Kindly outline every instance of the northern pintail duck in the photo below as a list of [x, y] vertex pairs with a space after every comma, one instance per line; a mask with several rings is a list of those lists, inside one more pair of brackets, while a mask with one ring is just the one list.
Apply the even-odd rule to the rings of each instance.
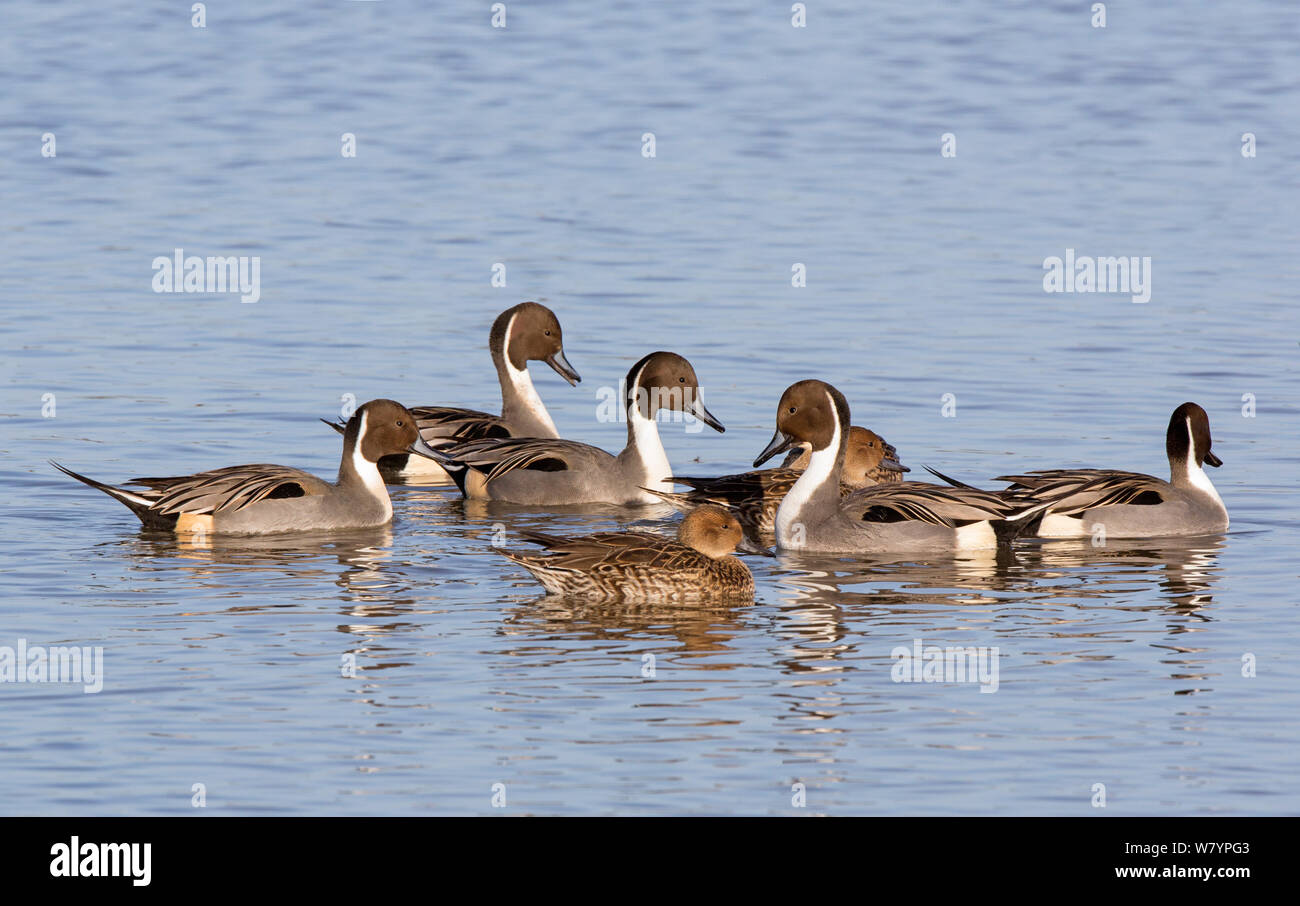
[[626, 381], [627, 446], [617, 455], [577, 441], [543, 438], [488, 438], [442, 448], [434, 454], [467, 497], [533, 505], [607, 503], [631, 505], [660, 503], [653, 491], [671, 491], [671, 471], [655, 420], [660, 409], [688, 413], [721, 433], [725, 429], [701, 402], [696, 374], [689, 362], [678, 354], [661, 351], [645, 356], [629, 370]]
[[807, 380], [792, 385], [781, 395], [774, 438], [753, 463], [755, 467], [798, 444], [807, 445], [810, 453], [809, 464], [780, 503], [775, 520], [776, 544], [783, 549], [825, 553], [923, 552], [997, 547], [998, 539], [993, 523], [1023, 519], [1029, 511], [1000, 496], [971, 488], [950, 488], [918, 482], [880, 484], [842, 495], [841, 488], [851, 411], [839, 390], [819, 380]]
[[332, 483], [295, 468], [265, 464], [232, 466], [186, 476], [135, 479], [129, 483], [143, 486], [139, 491], [111, 486], [51, 463], [64, 473], [111, 496], [131, 509], [147, 529], [173, 531], [179, 534], [266, 534], [295, 531], [358, 528], [387, 524], [394, 512], [377, 464], [381, 457], [404, 451], [430, 456], [432, 451], [420, 437], [412, 412], [393, 400], [380, 399], [368, 402], [357, 410], [347, 424], [337, 481]]
[[1166, 431], [1166, 452], [1170, 467], [1169, 482], [1147, 474], [1110, 470], [1078, 469], [1038, 470], [1019, 475], [1002, 476], [994, 480], [1012, 482], [1010, 491], [1021, 491], [1027, 497], [1047, 503], [1046, 511], [1030, 525], [1041, 538], [1077, 538], [1097, 535], [1100, 526], [1106, 537], [1133, 538], [1210, 534], [1225, 531], [1229, 525], [1228, 511], [1202, 465], [1221, 466], [1223, 462], [1211, 451], [1212, 441], [1207, 412], [1195, 402], [1185, 402], [1173, 411]]
[[[683, 512], [705, 503], [719, 503], [733, 510], [745, 531], [747, 539], [758, 544], [770, 543], [777, 511], [781, 501], [794, 485], [809, 461], [809, 452], [792, 450], [784, 467], [708, 478], [673, 477], [674, 483], [689, 485], [693, 489], [683, 493], [662, 493], [658, 495]], [[850, 429], [841, 486], [841, 494], [876, 484], [901, 481], [903, 473], [909, 470], [895, 459], [898, 452], [875, 432], [853, 425]]]
[[631, 531], [598, 533], [576, 538], [565, 538], [532, 531], [521, 532], [526, 540], [545, 546], [546, 555], [504, 550], [498, 552], [527, 569], [552, 594], [603, 600], [645, 601], [724, 597], [752, 597], [755, 585], [750, 571], [733, 553], [744, 537], [739, 522], [728, 510], [707, 504], [688, 513], [680, 524], [676, 540], [661, 535]]
[[[896, 448], [872, 430], [858, 426], [851, 426], [849, 432], [849, 445], [845, 460], [844, 485], [855, 489], [881, 483], [899, 482], [910, 469], [902, 464]], [[807, 468], [811, 454], [808, 449], [790, 451], [781, 468], [802, 471]]]
[[[543, 361], [573, 386], [582, 379], [564, 356], [561, 327], [555, 314], [545, 306], [532, 301], [519, 304], [501, 313], [494, 322], [489, 335], [489, 349], [496, 368], [502, 396], [502, 408], [500, 416], [471, 409], [436, 406], [411, 407], [423, 439], [435, 447], [486, 437], [559, 437], [556, 427], [535, 388], [528, 370], [529, 361]], [[451, 484], [451, 479], [439, 464], [424, 457], [399, 453], [382, 459], [379, 466], [386, 475], [429, 484]], [[341, 432], [344, 425], [326, 422]]]

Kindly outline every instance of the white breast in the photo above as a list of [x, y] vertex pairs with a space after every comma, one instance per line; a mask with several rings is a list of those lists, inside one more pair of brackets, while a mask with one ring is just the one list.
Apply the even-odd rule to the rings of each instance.
[[795, 526], [803, 522], [803, 510], [815, 490], [828, 481], [832, 480], [840, 443], [840, 428], [838, 424], [828, 446], [811, 454], [809, 464], [782, 501], [776, 515], [775, 526], [778, 546], [789, 549], [801, 549], [807, 545], [808, 526], [801, 532], [795, 530]]
[[[652, 419], [647, 419], [640, 414], [639, 408], [635, 403], [628, 408], [628, 417], [632, 424], [634, 444], [643, 469], [642, 486], [667, 492], [672, 491], [671, 468], [657, 428], [656, 422]], [[656, 498], [646, 496], [647, 502], [661, 502]]]
[[536, 420], [549, 429], [552, 435], [558, 435], [556, 428], [540, 397], [536, 391], [527, 368], [516, 370], [507, 357], [506, 364], [507, 376], [523, 404]]

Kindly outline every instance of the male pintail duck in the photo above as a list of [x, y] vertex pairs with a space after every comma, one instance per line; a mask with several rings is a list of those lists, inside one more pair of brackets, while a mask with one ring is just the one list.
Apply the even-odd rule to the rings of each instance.
[[1033, 508], [1022, 509], [998, 495], [970, 488], [950, 488], [918, 482], [880, 484], [842, 495], [841, 488], [851, 414], [846, 400], [837, 389], [819, 380], [804, 380], [790, 386], [781, 397], [774, 437], [754, 462], [754, 467], [798, 444], [806, 444], [810, 452], [809, 464], [780, 503], [775, 522], [776, 545], [787, 550], [834, 553], [919, 552], [996, 548], [998, 539], [993, 523], [1023, 519]]
[[733, 554], [744, 535], [737, 519], [723, 507], [706, 505], [689, 512], [680, 524], [676, 540], [652, 533], [630, 531], [597, 533], [577, 538], [566, 538], [530, 531], [520, 533], [527, 540], [545, 546], [547, 555], [504, 550], [498, 552], [527, 569], [552, 594], [603, 600], [646, 601], [692, 598], [752, 597], [755, 585], [749, 569]]
[[1229, 525], [1228, 511], [1202, 465], [1221, 466], [1223, 462], [1211, 451], [1212, 441], [1207, 412], [1195, 402], [1185, 402], [1173, 411], [1166, 431], [1166, 452], [1170, 467], [1169, 482], [1147, 474], [1110, 470], [1076, 469], [1041, 470], [994, 479], [1011, 483], [1011, 489], [1048, 504], [1039, 524], [1031, 523], [1038, 536], [1046, 538], [1079, 538], [1097, 535], [1099, 525], [1109, 538], [1135, 538], [1209, 534], [1225, 531]]
[[629, 370], [626, 386], [627, 446], [616, 456], [596, 447], [570, 440], [542, 438], [487, 438], [442, 448], [434, 453], [465, 496], [528, 505], [554, 505], [603, 503], [632, 505], [660, 503], [653, 491], [671, 491], [671, 471], [655, 420], [659, 409], [686, 412], [720, 432], [726, 430], [701, 402], [696, 374], [689, 362], [677, 354], [661, 351], [645, 356]]
[[[436, 447], [486, 437], [558, 437], [557, 429], [534, 387], [527, 365], [529, 361], [543, 361], [573, 386], [580, 382], [580, 376], [565, 358], [560, 324], [551, 309], [530, 300], [502, 312], [494, 321], [489, 338], [489, 348], [498, 376], [502, 397], [502, 410], [499, 416], [470, 409], [435, 406], [412, 406], [422, 438], [430, 445]], [[380, 470], [387, 476], [429, 484], [451, 484], [451, 479], [439, 464], [424, 457], [401, 453], [381, 459]], [[342, 433], [342, 423], [325, 422]]]
[[[711, 478], [673, 477], [674, 483], [689, 485], [693, 490], [682, 493], [661, 493], [657, 494], [683, 513], [704, 503], [719, 503], [733, 510], [745, 530], [747, 539], [756, 544], [768, 544], [773, 531], [776, 513], [781, 501], [793, 486], [809, 461], [808, 451], [792, 450], [786, 466]], [[896, 460], [897, 451], [874, 432], [857, 426], [850, 428], [841, 488], [843, 494], [879, 483], [897, 482], [908, 469]]]
[[379, 399], [362, 405], [347, 423], [337, 483], [331, 483], [301, 470], [278, 465], [258, 464], [225, 467], [188, 476], [134, 479], [131, 483], [144, 486], [141, 491], [114, 487], [79, 474], [52, 462], [60, 471], [115, 498], [133, 511], [146, 529], [172, 531], [181, 534], [265, 534], [296, 531], [359, 528], [386, 524], [392, 519], [392, 504], [376, 463], [384, 456], [406, 451], [431, 456], [432, 450], [421, 438], [412, 412], [393, 400]]

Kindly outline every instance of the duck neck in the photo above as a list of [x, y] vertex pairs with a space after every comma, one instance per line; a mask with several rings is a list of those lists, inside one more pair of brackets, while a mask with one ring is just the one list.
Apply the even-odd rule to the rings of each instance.
[[516, 436], [558, 437], [557, 430], [533, 384], [526, 360], [521, 368], [514, 365], [509, 354], [516, 315], [512, 317], [506, 328], [501, 348], [492, 348], [491, 352], [502, 393], [502, 417]]
[[527, 368], [515, 369], [508, 359], [503, 359], [498, 371], [502, 390], [502, 417], [517, 436], [559, 437], [556, 427], [535, 389]]
[[345, 433], [344, 448], [338, 473], [338, 487], [362, 491], [381, 503], [391, 516], [391, 503], [385, 483], [379, 471], [377, 463], [368, 459], [363, 455], [361, 442], [365, 432], [366, 413], [362, 412], [360, 416], [350, 422]]
[[[800, 547], [800, 539], [806, 539], [807, 524], [821, 519], [823, 514], [828, 514], [838, 509], [840, 498], [840, 481], [845, 455], [846, 439], [842, 428], [838, 424], [827, 447], [811, 451], [807, 465], [791, 489], [783, 499], [777, 513], [776, 524], [777, 539], [783, 546]], [[800, 531], [801, 523], [805, 528]]]
[[1167, 439], [1168, 454], [1171, 476], [1171, 484], [1180, 489], [1211, 500], [1220, 509], [1226, 511], [1220, 496], [1203, 468], [1196, 460], [1196, 440], [1190, 419], [1184, 419], [1186, 443], [1184, 450], [1182, 444], [1174, 442], [1181, 439], [1171, 426], [1171, 432], [1174, 436]]
[[637, 470], [639, 486], [667, 492], [672, 490], [671, 469], [654, 417], [643, 414], [637, 400], [634, 396], [627, 408], [627, 444], [619, 458]]
[[1170, 457], [1171, 484], [1178, 488], [1210, 499], [1220, 508], [1226, 510], [1221, 498], [1209, 477], [1201, 466], [1197, 465], [1189, 455], [1183, 458]]

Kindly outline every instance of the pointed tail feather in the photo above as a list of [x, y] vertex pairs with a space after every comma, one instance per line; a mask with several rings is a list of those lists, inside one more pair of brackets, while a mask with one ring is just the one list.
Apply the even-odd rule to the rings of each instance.
[[157, 521], [150, 512], [154, 501], [139, 494], [106, 484], [75, 472], [50, 459], [50, 464], [63, 473], [75, 479], [112, 497], [127, 506], [142, 522], [147, 523]]
[[327, 420], [323, 418], [320, 421], [337, 431], [340, 435], [345, 434], [346, 429], [346, 425], [339, 422]]
[[658, 497], [670, 505], [679, 512], [686, 513], [700, 505], [699, 501], [692, 498], [691, 493], [683, 493], [665, 492], [641, 486], [640, 489]]
[[958, 480], [944, 474], [927, 464], [924, 468], [933, 475], [951, 486], [973, 490], [983, 490], [972, 485]]
[[1014, 513], [1006, 517], [1006, 521], [1013, 522], [1028, 520], [1037, 515], [1045, 514], [1053, 504], [1053, 501], [1038, 501], [1031, 498], [1022, 498], [1022, 506]]
[[434, 460], [439, 463], [464, 496], [468, 496], [466, 486], [469, 473], [468, 465], [449, 458], [445, 460], [441, 459]]
[[1031, 498], [1022, 498], [1022, 507], [1001, 521], [994, 523], [994, 529], [1001, 543], [1011, 543], [1023, 536], [1032, 536], [1037, 534], [1042, 518], [1051, 506], [1050, 502], [1035, 501]]
[[466, 489], [466, 484], [470, 471], [469, 467], [463, 462], [448, 454], [441, 448], [431, 445], [428, 452], [434, 455], [427, 457], [437, 463], [449, 476], [463, 495], [468, 496]]

